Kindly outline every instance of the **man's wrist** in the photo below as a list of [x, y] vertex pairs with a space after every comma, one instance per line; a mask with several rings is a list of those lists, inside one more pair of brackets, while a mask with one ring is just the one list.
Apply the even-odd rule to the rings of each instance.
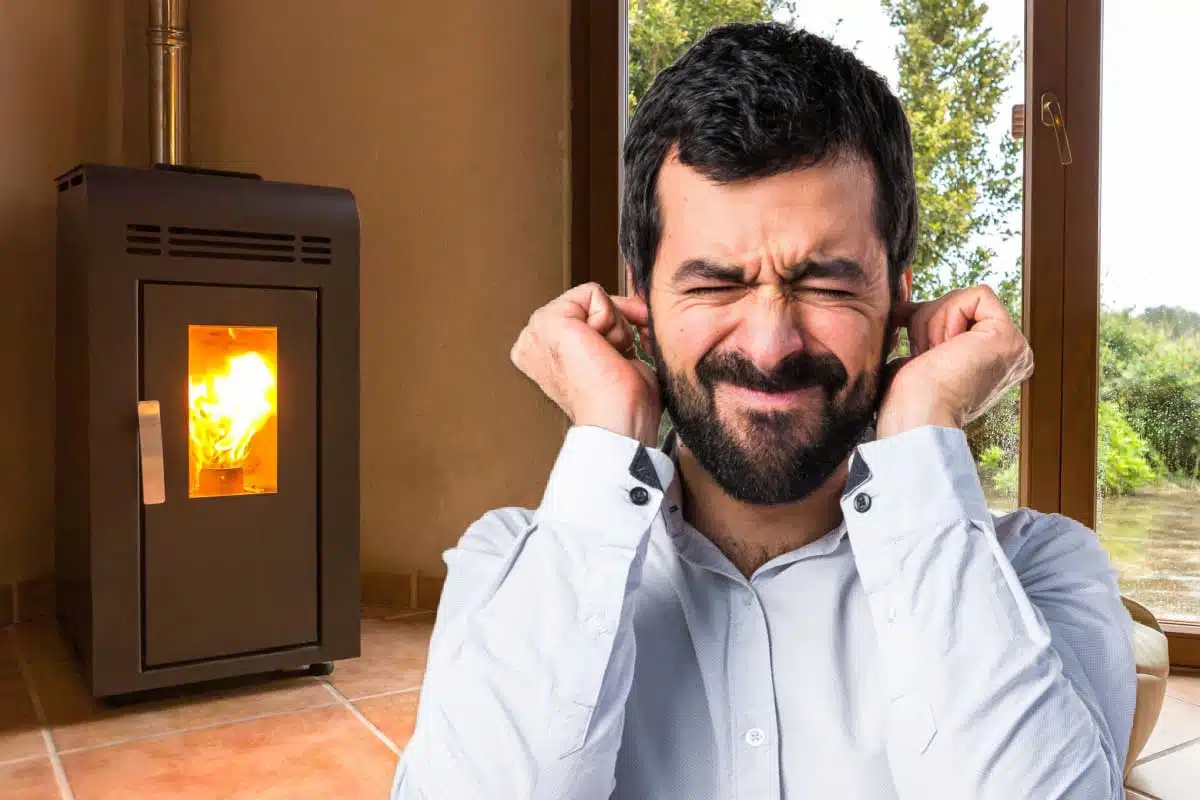
[[882, 439], [898, 435], [919, 428], [929, 426], [951, 428], [960, 428], [961, 426], [957, 415], [942, 406], [931, 405], [923, 408], [917, 407], [906, 407], [881, 410], [876, 423], [876, 437]]
[[574, 421], [576, 425], [597, 427], [634, 440], [648, 447], [656, 447], [660, 419], [652, 419], [650, 414], [633, 412], [631, 413], [585, 414], [577, 417]]

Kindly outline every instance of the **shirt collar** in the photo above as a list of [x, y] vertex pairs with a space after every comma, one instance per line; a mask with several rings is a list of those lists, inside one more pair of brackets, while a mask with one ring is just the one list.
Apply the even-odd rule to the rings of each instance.
[[[679, 555], [696, 565], [723, 573], [733, 570], [734, 574], [740, 577], [729, 561], [709, 539], [684, 521], [682, 479], [679, 467], [679, 438], [676, 429], [671, 428], [664, 439], [661, 449], [675, 464], [674, 476], [664, 495], [662, 514], [666, 530], [672, 540]], [[840, 548], [847, 535], [847, 528], [844, 521], [834, 529], [812, 542], [778, 556], [765, 564], [756, 571], [756, 576], [785, 567], [797, 561], [830, 554]], [[874, 440], [874, 429], [868, 429], [859, 444]], [[856, 452], [854, 459], [859, 460]]]

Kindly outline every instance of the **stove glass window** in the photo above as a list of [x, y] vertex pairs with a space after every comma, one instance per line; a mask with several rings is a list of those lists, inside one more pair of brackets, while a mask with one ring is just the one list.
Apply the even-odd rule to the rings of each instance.
[[190, 325], [188, 350], [189, 400], [189, 498], [272, 493], [278, 492], [278, 329], [273, 327]]

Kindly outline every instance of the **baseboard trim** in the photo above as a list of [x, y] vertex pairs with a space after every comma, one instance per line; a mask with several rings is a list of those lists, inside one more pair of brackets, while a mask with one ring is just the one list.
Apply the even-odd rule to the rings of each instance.
[[444, 582], [444, 578], [415, 573], [364, 572], [361, 576], [362, 605], [401, 610], [423, 610], [436, 611], [439, 603]]
[[[362, 605], [401, 610], [437, 610], [445, 578], [412, 573], [363, 572], [360, 577]], [[10, 583], [0, 584], [0, 629], [13, 624], [55, 617], [55, 586], [53, 578], [37, 578]]]
[[26, 622], [44, 618], [52, 618], [55, 614], [55, 586], [52, 578], [37, 578], [0, 585], [0, 627], [6, 627], [15, 623]]
[[4, 628], [12, 625], [15, 621], [15, 592], [13, 584], [0, 584], [0, 628]]

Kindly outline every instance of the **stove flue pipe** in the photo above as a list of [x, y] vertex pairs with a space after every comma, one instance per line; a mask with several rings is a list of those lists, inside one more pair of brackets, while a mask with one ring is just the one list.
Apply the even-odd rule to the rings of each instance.
[[178, 165], [185, 164], [188, 158], [187, 143], [188, 102], [188, 49], [189, 41], [187, 0], [149, 0], [149, 26], [147, 32], [150, 61], [150, 144], [152, 165], [159, 163]]

